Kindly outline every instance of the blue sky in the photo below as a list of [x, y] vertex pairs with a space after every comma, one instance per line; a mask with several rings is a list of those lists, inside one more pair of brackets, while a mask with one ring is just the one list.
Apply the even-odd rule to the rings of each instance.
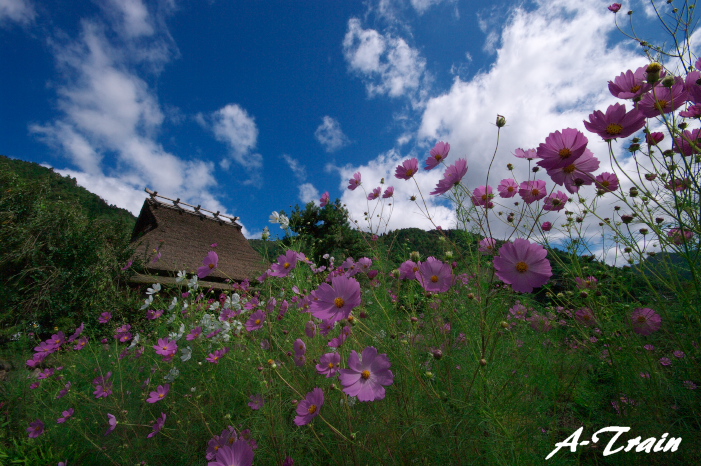
[[[325, 191], [346, 203], [354, 219], [361, 221], [368, 205], [361, 190], [346, 191], [347, 179], [360, 170], [368, 193], [383, 177], [397, 190], [389, 228], [433, 227], [409, 199], [420, 190], [427, 195], [442, 175], [438, 170], [422, 174], [418, 185], [392, 178], [395, 165], [409, 157], [418, 157], [422, 165], [431, 147], [440, 140], [451, 142], [451, 161], [464, 156], [468, 161], [467, 183], [473, 187], [483, 184], [496, 142], [495, 115], [507, 117], [491, 179], [495, 184], [507, 175], [505, 166], [516, 148], [536, 147], [552, 131], [573, 127], [584, 130], [582, 122], [592, 111], [614, 103], [606, 82], [626, 70], [646, 63], [641, 53], [617, 31], [607, 2], [592, 0], [495, 1], [425, 0], [313, 1], [135, 0], [0, 0], [0, 58], [4, 66], [0, 78], [0, 154], [40, 163], [77, 178], [79, 184], [137, 215], [148, 187], [164, 195], [240, 217], [247, 236], [259, 236], [272, 211], [315, 200]], [[456, 225], [452, 207], [441, 199], [427, 199], [435, 223], [447, 228]], [[602, 160], [602, 172], [608, 165], [605, 144], [590, 136], [590, 147]], [[636, 19], [643, 28], [652, 11], [640, 5]]]

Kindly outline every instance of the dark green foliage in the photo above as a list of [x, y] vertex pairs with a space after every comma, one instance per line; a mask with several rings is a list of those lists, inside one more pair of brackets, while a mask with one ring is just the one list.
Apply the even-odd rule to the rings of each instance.
[[0, 325], [3, 329], [0, 340], [6, 338], [10, 332], [26, 329], [30, 323], [39, 325], [39, 330], [50, 331], [55, 325], [64, 330], [72, 328], [105, 310], [114, 310], [123, 300], [125, 283], [120, 269], [130, 255], [128, 248], [129, 231], [133, 226], [134, 219], [128, 212], [109, 206], [98, 197], [74, 185], [75, 181], [61, 176], [35, 164], [0, 158], [0, 291], [3, 309], [0, 315]]

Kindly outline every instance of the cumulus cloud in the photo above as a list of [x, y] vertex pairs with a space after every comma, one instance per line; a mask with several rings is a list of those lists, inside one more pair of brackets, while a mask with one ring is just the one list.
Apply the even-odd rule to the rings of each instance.
[[283, 154], [282, 156], [290, 168], [294, 175], [296, 179], [300, 182], [306, 181], [306, 170], [304, 166], [296, 159], [287, 154]]
[[322, 123], [315, 131], [315, 137], [325, 150], [327, 153], [335, 152], [348, 144], [348, 139], [341, 129], [339, 122], [335, 119], [329, 116], [323, 116]]
[[299, 197], [300, 201], [304, 204], [311, 202], [317, 202], [320, 197], [318, 190], [310, 183], [305, 183], [299, 186]]
[[217, 140], [226, 144], [230, 149], [230, 156], [239, 164], [248, 169], [256, 170], [262, 168], [263, 163], [263, 159], [262, 155], [253, 152], [257, 144], [258, 130], [253, 117], [249, 116], [245, 109], [236, 104], [228, 104], [211, 115], [212, 123], [212, 130]]
[[343, 49], [345, 58], [351, 71], [361, 77], [370, 96], [385, 95], [395, 98], [402, 97], [409, 97], [415, 106], [419, 106], [428, 86], [428, 76], [426, 70], [426, 61], [419, 51], [409, 46], [403, 38], [396, 37], [390, 33], [382, 34], [376, 30], [363, 28], [359, 19], [351, 18], [348, 23], [348, 29], [343, 41]]
[[103, 8], [110, 14], [114, 15], [114, 23], [127, 37], [132, 38], [143, 36], [149, 36], [154, 34], [155, 30], [152, 24], [152, 19], [146, 6], [141, 0], [106, 0], [103, 4]]
[[13, 22], [25, 25], [30, 23], [36, 18], [36, 12], [30, 0], [0, 0], [0, 26], [2, 26], [6, 23]]

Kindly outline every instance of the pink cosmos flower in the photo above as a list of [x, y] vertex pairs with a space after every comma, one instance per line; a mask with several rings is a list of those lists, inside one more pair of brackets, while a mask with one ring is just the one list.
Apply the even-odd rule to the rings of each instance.
[[324, 207], [329, 204], [330, 199], [330, 195], [328, 191], [321, 196], [320, 201], [320, 207]]
[[331, 286], [327, 283], [322, 283], [316, 290], [312, 292], [312, 302], [310, 311], [314, 317], [333, 323], [348, 317], [353, 309], [361, 304], [361, 296], [360, 285], [355, 278], [342, 276], [336, 276], [331, 279]]
[[701, 129], [695, 129], [691, 131], [685, 130], [680, 137], [674, 139], [675, 144], [674, 147], [674, 151], [683, 155], [684, 156], [689, 156], [701, 153]]
[[400, 165], [396, 167], [395, 173], [395, 177], [399, 179], [408, 180], [412, 178], [418, 171], [418, 158], [412, 158], [405, 161]]
[[258, 330], [263, 328], [266, 318], [266, 314], [262, 310], [258, 310], [254, 313], [253, 313], [245, 325], [248, 332], [250, 332]]
[[645, 336], [647, 336], [660, 329], [662, 320], [660, 316], [653, 309], [647, 308], [639, 308], [634, 310], [631, 316], [631, 321], [634, 332]]
[[214, 352], [209, 354], [206, 360], [211, 363], [218, 364], [219, 360], [230, 351], [230, 348], [226, 347], [224, 348], [219, 350], [215, 350]]
[[653, 132], [646, 135], [646, 142], [651, 145], [658, 145], [664, 138], [664, 134], [661, 132]]
[[81, 323], [81, 324], [75, 331], [68, 339], [67, 342], [70, 343], [74, 342], [83, 332], [85, 327], [85, 323]]
[[439, 165], [442, 161], [446, 159], [449, 153], [450, 149], [450, 144], [442, 141], [439, 141], [430, 152], [430, 157], [427, 159], [425, 169], [430, 170], [434, 168]]
[[671, 241], [676, 245], [681, 245], [690, 240], [694, 235], [693, 231], [677, 228], [673, 228], [668, 231], [668, 236]]
[[609, 11], [616, 13], [619, 11], [622, 5], [619, 3], [613, 3], [608, 7]]
[[203, 330], [204, 329], [200, 326], [199, 326], [195, 328], [187, 335], [186, 340], [188, 341], [192, 341], [196, 339], [202, 334]]
[[31, 426], [25, 430], [29, 433], [29, 438], [37, 438], [44, 434], [45, 424], [39, 419], [29, 424]]
[[198, 268], [198, 277], [201, 279], [206, 277], [210, 275], [218, 265], [218, 256], [216, 252], [210, 251], [203, 261], [203, 266]]
[[393, 197], [394, 191], [394, 187], [392, 186], [388, 186], [390, 187], [387, 187], [383, 195], [381, 196], [385, 199]]
[[430, 257], [424, 262], [418, 262], [419, 270], [416, 274], [416, 278], [422, 286], [428, 292], [444, 292], [448, 291], [455, 281], [451, 265], [443, 262], [434, 257]]
[[503, 179], [500, 183], [497, 188], [499, 195], [503, 198], [510, 198], [514, 197], [517, 193], [519, 188], [519, 184], [513, 179]]
[[113, 315], [109, 312], [103, 312], [100, 317], [98, 321], [100, 322], [98, 323], [107, 323], [111, 320], [112, 316]]
[[494, 198], [493, 190], [491, 186], [484, 186], [484, 185], [476, 188], [473, 192], [471, 199], [475, 206], [481, 206], [487, 208], [492, 208], [494, 203], [490, 200]]
[[169, 357], [174, 355], [177, 351], [178, 347], [175, 340], [170, 340], [166, 338], [159, 338], [157, 344], [152, 346], [156, 351], [156, 353], [165, 357]]
[[687, 118], [697, 118], [701, 117], [701, 105], [697, 104], [690, 106], [685, 110], [680, 112], [679, 111], [679, 116]]
[[600, 136], [605, 140], [628, 137], [645, 127], [646, 119], [644, 115], [634, 108], [629, 112], [626, 113], [626, 108], [624, 104], [616, 103], [613, 105], [609, 106], [605, 114], [599, 110], [589, 115], [589, 120], [583, 122], [587, 130]]
[[464, 159], [458, 159], [456, 163], [448, 167], [445, 171], [442, 179], [438, 183], [434, 191], [429, 194], [433, 195], [441, 195], [451, 190], [454, 186], [458, 185], [467, 172], [467, 161]]
[[151, 309], [147, 310], [147, 319], [151, 320], [155, 320], [162, 316], [164, 312], [164, 310], [163, 309], [157, 310], [156, 310]]
[[612, 95], [621, 99], [632, 99], [641, 95], [649, 91], [653, 87], [646, 82], [647, 75], [646, 73], [647, 65], [638, 68], [635, 72], [629, 70], [615, 78], [614, 81], [609, 81], [608, 87]]
[[619, 185], [619, 181], [617, 177], [614, 173], [604, 172], [596, 176], [595, 181], [595, 186], [600, 190], [604, 192], [612, 192], [618, 189]]
[[542, 180], [529, 180], [521, 183], [519, 187], [519, 194], [526, 203], [530, 204], [544, 198], [547, 194], [546, 183]]
[[381, 187], [375, 187], [367, 197], [368, 200], [374, 200], [380, 197], [381, 193], [382, 192]]
[[299, 356], [302, 355], [306, 354], [307, 348], [306, 350], [306, 345], [302, 339], [297, 339], [294, 344], [294, 348], [295, 354]]
[[297, 414], [294, 420], [295, 424], [298, 426], [309, 424], [313, 418], [319, 415], [320, 409], [324, 403], [324, 395], [322, 389], [317, 387], [307, 394], [305, 400], [302, 400], [298, 405], [296, 410]]
[[524, 305], [517, 301], [515, 305], [509, 309], [510, 317], [521, 320], [525, 320], [526, 318], [527, 313], [527, 309]]
[[310, 338], [314, 338], [316, 335], [317, 329], [316, 324], [315, 322], [310, 320], [305, 325], [305, 334]]
[[537, 150], [538, 157], [542, 159], [537, 164], [546, 169], [550, 169], [563, 168], [570, 165], [584, 154], [588, 140], [585, 135], [576, 129], [566, 128], [561, 131], [556, 131], [552, 133], [546, 138], [545, 143], [541, 143]]
[[587, 278], [576, 277], [575, 280], [578, 289], [592, 289], [596, 288], [598, 281], [595, 277], [591, 276], [585, 277]]
[[564, 209], [566, 203], [569, 199], [565, 193], [561, 191], [557, 191], [557, 192], [546, 197], [544, 202], [543, 209], [546, 211], [559, 211]]
[[249, 399], [251, 400], [248, 404], [249, 407], [253, 410], [260, 410], [264, 405], [264, 398], [262, 394], [253, 394], [255, 395], [250, 395]]
[[536, 149], [527, 149], [525, 150], [521, 148], [517, 148], [519, 149], [516, 149], [513, 155], [518, 158], [524, 158], [522, 159], [532, 160], [538, 157]]
[[153, 426], [153, 430], [147, 437], [147, 438], [151, 438], [158, 434], [163, 428], [166, 420], [166, 414], [162, 412], [161, 417], [157, 418], [157, 419]]
[[551, 265], [546, 258], [548, 252], [541, 246], [525, 239], [519, 238], [512, 243], [506, 243], [499, 249], [499, 256], [494, 258], [494, 265], [497, 275], [503, 282], [511, 285], [513, 290], [518, 292], [529, 293], [535, 288], [540, 287], [547, 283], [552, 275]]
[[361, 185], [361, 176], [360, 172], [356, 172], [353, 176], [349, 181], [348, 189], [352, 191], [356, 189], [357, 187]]
[[323, 374], [328, 378], [334, 377], [338, 372], [340, 370], [341, 356], [339, 353], [327, 353], [322, 355], [316, 367], [318, 373]]
[[62, 424], [60, 423], [64, 423], [72, 417], [74, 413], [74, 408], [71, 408], [67, 410], [62, 412], [62, 417], [58, 419], [57, 418], [57, 423]]
[[341, 369], [339, 378], [341, 383], [344, 387], [343, 392], [350, 396], [357, 396], [359, 401], [370, 401], [381, 400], [385, 398], [385, 386], [393, 385], [394, 375], [390, 369], [391, 364], [386, 354], [378, 355], [378, 351], [375, 347], [369, 346], [364, 349], [361, 358], [356, 351], [352, 350], [348, 360], [349, 369]]
[[328, 346], [334, 348], [340, 348], [347, 339], [352, 333], [352, 327], [349, 325], [345, 325], [341, 331], [338, 337], [336, 337], [329, 341]]
[[399, 269], [400, 275], [399, 279], [406, 280], [412, 280], [416, 278], [416, 272], [418, 272], [419, 268], [418, 264], [410, 260], [408, 260], [402, 263]]
[[163, 386], [159, 385], [155, 391], [150, 392], [150, 397], [146, 401], [149, 403], [155, 403], [165, 398], [169, 392], [170, 388], [170, 384], [166, 384]]
[[596, 326], [596, 320], [593, 313], [591, 309], [587, 308], [582, 308], [575, 313], [575, 320], [581, 324], [587, 326], [592, 327]]
[[105, 436], [106, 436], [112, 433], [115, 429], [118, 423], [115, 416], [109, 413], [107, 414], [108, 420], [108, 425], [109, 425], [108, 429], [105, 434]]
[[640, 100], [637, 107], [642, 114], [646, 117], [651, 118], [661, 115], [663, 113], [669, 113], [679, 108], [686, 102], [688, 95], [685, 90], [684, 82], [681, 77], [676, 77], [675, 82], [671, 88], [660, 86], [655, 87]]
[[479, 242], [479, 247], [478, 249], [481, 254], [486, 255], [492, 255], [495, 253], [496, 243], [497, 245], [495, 238], [485, 238]]
[[278, 256], [278, 262], [271, 265], [270, 271], [268, 271], [268, 276], [283, 277], [287, 277], [294, 268], [296, 267], [299, 256], [297, 252], [292, 250], [287, 250], [286, 254]]
[[254, 452], [252, 447], [246, 440], [242, 438], [230, 444], [226, 444], [220, 447], [216, 452], [215, 461], [208, 462], [208, 466], [253, 466]]
[[577, 193], [582, 185], [591, 185], [594, 181], [594, 177], [592, 173], [599, 168], [600, 163], [590, 150], [586, 149], [582, 156], [569, 165], [561, 168], [547, 169], [547, 173], [557, 185], [564, 185], [568, 192], [573, 193]]
[[671, 359], [667, 358], [668, 357], [664, 357], [659, 359], [659, 361], [661, 365], [666, 366], [670, 366], [672, 363]]

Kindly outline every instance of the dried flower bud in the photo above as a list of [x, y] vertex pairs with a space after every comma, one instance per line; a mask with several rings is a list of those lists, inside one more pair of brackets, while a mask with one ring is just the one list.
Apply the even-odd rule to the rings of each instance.
[[479, 362], [481, 366], [486, 366], [487, 364], [487, 360], [483, 358], [479, 360]]
[[507, 163], [507, 169], [511, 171], [515, 168], [514, 167], [513, 164], [509, 163], [508, 165]]

